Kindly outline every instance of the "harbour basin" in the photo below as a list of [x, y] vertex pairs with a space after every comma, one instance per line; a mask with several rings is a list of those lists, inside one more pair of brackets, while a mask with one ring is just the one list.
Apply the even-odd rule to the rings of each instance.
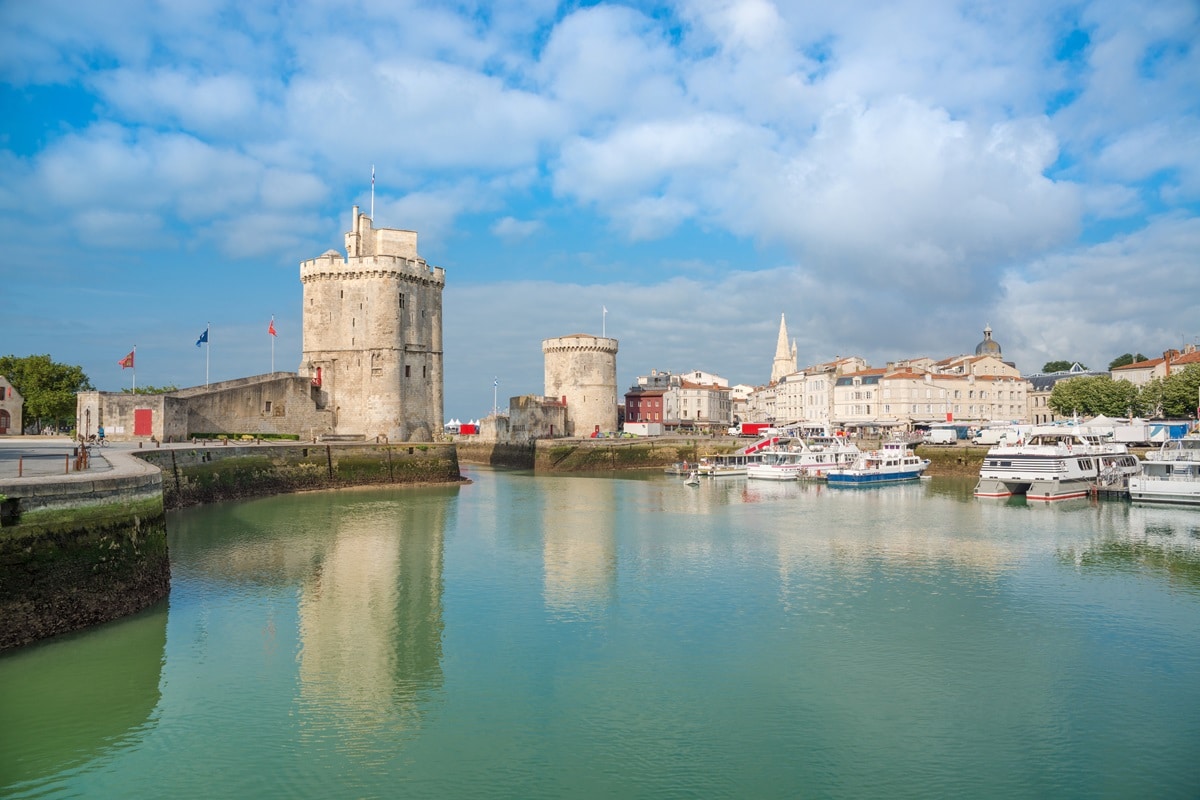
[[168, 601], [135, 617], [0, 656], [0, 795], [7, 797], [823, 797], [1194, 797], [1200, 770], [1200, 512], [1085, 499], [1049, 503], [972, 498], [973, 479], [938, 478], [844, 492], [810, 483], [707, 479], [694, 488], [663, 474], [549, 476], [467, 466], [470, 485], [310, 493], [189, 509], [168, 515], [173, 587]]

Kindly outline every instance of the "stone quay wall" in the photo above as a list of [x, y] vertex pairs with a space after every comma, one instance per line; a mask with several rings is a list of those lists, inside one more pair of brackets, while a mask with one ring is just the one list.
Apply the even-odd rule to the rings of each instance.
[[161, 469], [164, 504], [169, 509], [205, 503], [301, 491], [373, 485], [460, 482], [457, 452], [452, 444], [376, 444], [338, 443], [331, 444], [215, 445], [165, 448], [138, 455]]
[[142, 469], [100, 478], [26, 479], [0, 483], [0, 651], [123, 617], [146, 608], [168, 595], [170, 574], [160, 471], [142, 464]]
[[477, 440], [475, 436], [468, 439], [460, 439], [455, 444], [459, 461], [466, 463], [524, 469], [533, 469], [535, 458], [534, 442], [519, 444], [504, 443]]

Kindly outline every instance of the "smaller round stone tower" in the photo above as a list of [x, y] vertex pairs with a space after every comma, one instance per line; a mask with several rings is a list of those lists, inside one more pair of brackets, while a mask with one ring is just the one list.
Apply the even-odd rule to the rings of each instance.
[[589, 437], [595, 432], [617, 431], [618, 414], [616, 364], [618, 340], [584, 334], [575, 334], [543, 341], [546, 396], [565, 399], [567, 436]]

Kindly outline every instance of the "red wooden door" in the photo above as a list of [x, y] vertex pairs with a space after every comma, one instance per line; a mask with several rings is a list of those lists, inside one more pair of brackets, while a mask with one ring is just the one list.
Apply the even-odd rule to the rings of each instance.
[[153, 434], [152, 409], [134, 409], [134, 436], [149, 436]]

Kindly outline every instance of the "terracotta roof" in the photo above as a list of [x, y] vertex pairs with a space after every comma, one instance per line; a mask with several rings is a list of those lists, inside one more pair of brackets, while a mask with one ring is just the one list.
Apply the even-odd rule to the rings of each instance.
[[[1156, 358], [1137, 362], [1112, 368], [1112, 371], [1143, 369], [1153, 368], [1163, 363], [1164, 359], [1160, 358]], [[1180, 363], [1177, 361], [1171, 363]]]

